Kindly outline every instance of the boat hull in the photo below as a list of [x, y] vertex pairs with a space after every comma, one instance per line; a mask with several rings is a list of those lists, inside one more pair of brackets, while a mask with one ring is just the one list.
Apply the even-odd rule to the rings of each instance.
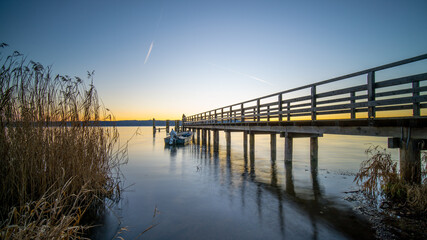
[[172, 141], [171, 142], [171, 137], [169, 136], [165, 138], [164, 137], [165, 145], [185, 145], [191, 143], [193, 134], [192, 132], [180, 132], [182, 133], [178, 133], [177, 136], [172, 139]]

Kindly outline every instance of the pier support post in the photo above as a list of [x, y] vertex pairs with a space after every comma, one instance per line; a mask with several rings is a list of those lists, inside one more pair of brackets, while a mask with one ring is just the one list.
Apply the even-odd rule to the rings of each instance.
[[200, 145], [200, 129], [197, 129], [197, 145]]
[[293, 141], [293, 138], [288, 136], [289, 137], [285, 137], [285, 151], [284, 149], [285, 153], [284, 153], [285, 155], [285, 162], [291, 162], [292, 160]]
[[206, 129], [202, 129], [202, 145], [205, 146], [207, 142], [206, 139], [207, 141], [206, 137], [207, 139], [207, 131], [206, 133], [207, 130]]
[[229, 153], [231, 148], [231, 132], [229, 131], [225, 131], [226, 141], [226, 145], [227, 153]]
[[317, 171], [318, 165], [318, 137], [310, 137], [310, 160], [311, 170], [313, 171]]
[[217, 152], [219, 148], [219, 130], [214, 130], [213, 134], [214, 136], [213, 135], [214, 141], [214, 151]]
[[271, 155], [271, 159], [274, 160], [276, 159], [276, 145], [277, 147], [276, 140], [276, 133], [272, 133], [271, 135], [270, 133], [270, 141]]
[[248, 150], [248, 134], [247, 132], [243, 132], [243, 144], [244, 158], [247, 158]]
[[250, 141], [249, 139], [250, 145], [250, 151], [249, 149], [250, 153], [250, 159], [253, 160], [255, 156], [255, 134], [251, 132], [249, 135], [250, 135]]
[[195, 142], [195, 129], [194, 128], [190, 130], [193, 132], [192, 139], [193, 145]]
[[410, 129], [406, 129], [406, 136], [403, 136], [403, 129], [402, 132], [402, 138], [388, 138], [388, 148], [399, 148], [400, 162], [400, 177], [408, 183], [421, 184], [421, 150], [427, 150], [427, 139], [416, 139], [410, 138]]
[[211, 146], [211, 130], [207, 130], [208, 145], [209, 146]]
[[402, 142], [400, 149], [400, 172], [401, 178], [403, 178], [406, 182], [420, 184], [421, 182], [421, 166], [420, 149], [418, 145], [418, 141], [414, 140], [415, 139], [411, 139], [407, 142]]

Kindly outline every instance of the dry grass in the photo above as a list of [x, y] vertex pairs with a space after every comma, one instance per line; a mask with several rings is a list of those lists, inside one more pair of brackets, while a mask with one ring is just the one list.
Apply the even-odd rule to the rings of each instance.
[[[93, 73], [87, 73], [91, 83], [87, 88], [80, 78], [57, 75], [53, 78], [50, 68], [46, 68], [39, 63], [26, 61], [17, 51], [7, 57], [0, 55], [2, 64], [0, 75], [0, 182], [0, 238], [23, 239], [78, 238], [87, 227], [81, 225], [82, 218], [88, 210], [96, 212], [105, 203], [105, 199], [117, 200], [120, 195], [120, 178], [118, 166], [126, 160], [126, 147], [120, 147], [118, 143], [118, 130], [114, 127], [100, 127], [100, 120], [112, 120], [106, 109], [100, 106], [96, 90], [92, 83]], [[8, 45], [0, 44], [1, 49]]]
[[354, 180], [361, 185], [363, 191], [369, 196], [373, 198], [381, 194], [382, 194], [397, 207], [407, 207], [421, 214], [427, 213], [427, 180], [426, 176], [427, 172], [427, 158], [425, 152], [423, 155], [422, 160], [425, 167], [422, 172], [423, 184], [410, 184], [401, 179], [397, 170], [397, 162], [393, 161], [390, 154], [378, 146], [371, 146], [366, 151], [369, 157], [368, 159], [362, 162], [361, 167]]

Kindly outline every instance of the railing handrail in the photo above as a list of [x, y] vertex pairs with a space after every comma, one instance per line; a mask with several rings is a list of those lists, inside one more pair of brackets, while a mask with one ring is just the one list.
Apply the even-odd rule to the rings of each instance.
[[233, 104], [203, 112], [191, 115], [188, 117], [198, 116], [196, 115], [204, 114], [223, 109], [244, 104], [279, 95], [297, 91], [322, 85], [335, 82], [342, 80], [347, 79], [374, 72], [399, 66], [418, 61], [422, 60], [427, 59], [427, 54], [423, 54], [421, 55], [406, 59], [390, 63], [376, 67], [371, 68], [356, 72], [325, 80], [309, 84], [294, 88], [278, 92], [260, 97]]

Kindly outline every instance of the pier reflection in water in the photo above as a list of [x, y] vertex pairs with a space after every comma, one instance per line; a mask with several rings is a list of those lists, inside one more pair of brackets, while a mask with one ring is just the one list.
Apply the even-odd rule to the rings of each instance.
[[[319, 157], [318, 166], [310, 163], [308, 147], [309, 142], [294, 142], [294, 160], [285, 164], [280, 139], [278, 141], [276, 154], [270, 153], [270, 136], [256, 136], [256, 151], [252, 154], [244, 154], [243, 135], [232, 134], [232, 145], [228, 152], [224, 141], [215, 152], [208, 140], [205, 146], [194, 144], [181, 147], [164, 147], [162, 133], [157, 135], [154, 143], [148, 129], [143, 129], [144, 134], [131, 143], [129, 147], [129, 164], [122, 169], [128, 185], [133, 184], [128, 191], [124, 193], [124, 198], [119, 207], [120, 223], [109, 213], [101, 224], [106, 224], [95, 232], [94, 237], [100, 239], [114, 237], [114, 230], [126, 225], [130, 231], [123, 235], [127, 238], [133, 238], [153, 223], [161, 223], [143, 235], [153, 239], [306, 239], [368, 239], [373, 237], [370, 225], [362, 218], [352, 212], [352, 203], [344, 201], [345, 192], [355, 187], [352, 176], [365, 156], [363, 152], [367, 142], [374, 143], [382, 143], [383, 139], [375, 139], [347, 138], [343, 141], [338, 141], [332, 136], [326, 136], [319, 141]], [[351, 147], [347, 151], [348, 155], [342, 155], [340, 147]], [[160, 212], [154, 219], [152, 210], [157, 206]], [[120, 129], [123, 138], [132, 129]], [[224, 135], [220, 133], [220, 140], [225, 139]]]

